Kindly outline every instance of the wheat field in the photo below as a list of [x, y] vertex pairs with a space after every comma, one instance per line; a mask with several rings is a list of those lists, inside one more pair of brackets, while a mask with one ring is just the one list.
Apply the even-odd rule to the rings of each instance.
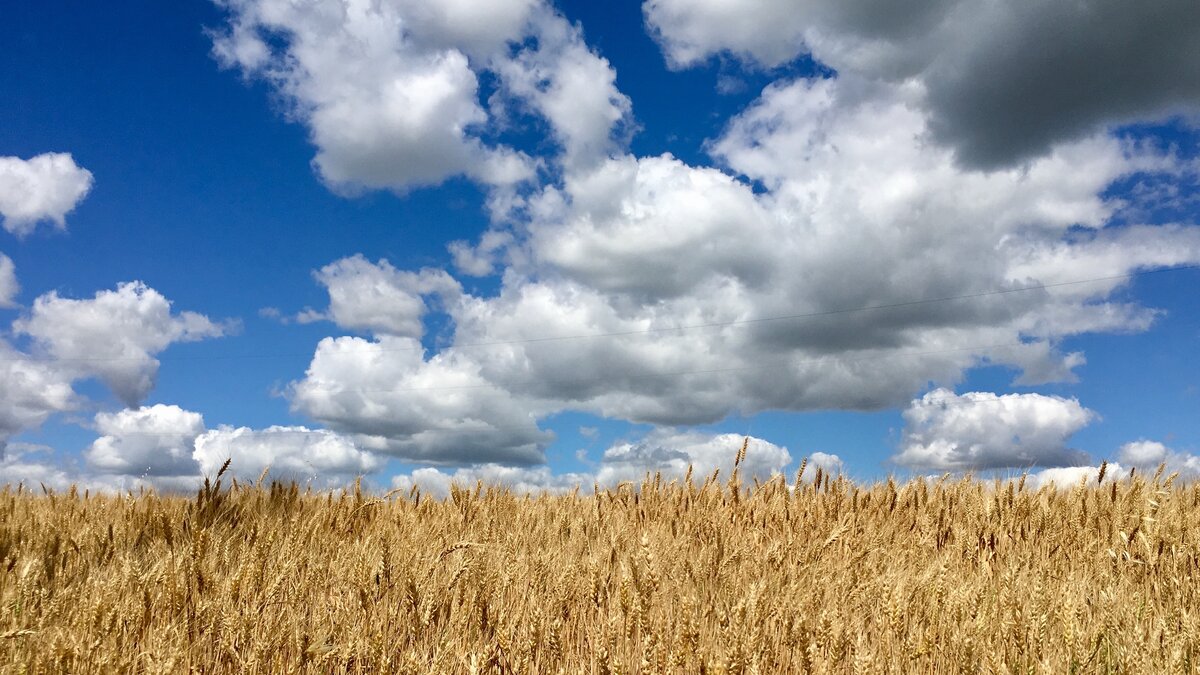
[[782, 478], [744, 486], [736, 474], [667, 483], [653, 476], [641, 484], [532, 497], [482, 485], [456, 487], [445, 500], [419, 494], [312, 493], [293, 485], [208, 484], [194, 496], [54, 494], [12, 486], [0, 492], [0, 671], [19, 673], [96, 672], [313, 673], [932, 673], [1196, 672], [1200, 667], [1200, 487], [1179, 485], [1161, 475], [1105, 477], [1104, 483], [1032, 490], [1023, 480], [925, 479], [865, 486], [819, 473], [794, 489]]

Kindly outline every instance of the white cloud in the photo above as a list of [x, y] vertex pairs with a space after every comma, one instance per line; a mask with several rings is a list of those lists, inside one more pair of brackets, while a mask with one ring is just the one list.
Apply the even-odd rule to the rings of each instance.
[[[1094, 466], [1074, 466], [1050, 468], [1031, 473], [1026, 477], [1026, 483], [1028, 487], [1035, 490], [1047, 485], [1051, 485], [1058, 489], [1071, 489], [1081, 484], [1096, 485], [1099, 478], [1099, 462]], [[1109, 463], [1106, 468], [1105, 479], [1106, 483], [1110, 483], [1122, 476], [1125, 470], [1119, 463]]]
[[[512, 106], [524, 106], [549, 120], [569, 164], [607, 152], [613, 130], [629, 113], [629, 101], [614, 88], [615, 75], [607, 62], [587, 49], [577, 29], [542, 0], [424, 2], [416, 0], [325, 0], [300, 4], [283, 0], [216, 0], [229, 14], [229, 28], [214, 36], [214, 55], [224, 67], [239, 69], [248, 77], [265, 79], [290, 105], [292, 115], [306, 124], [317, 153], [312, 165], [329, 186], [345, 193], [377, 188], [402, 191], [463, 174], [505, 192], [511, 186], [533, 178], [539, 162], [510, 147], [484, 140], [498, 131]], [[500, 76], [504, 88], [483, 105], [479, 75], [487, 70]], [[494, 194], [499, 211], [508, 198]]]
[[15, 300], [20, 288], [15, 272], [15, 266], [11, 259], [2, 253], [0, 253], [0, 309], [15, 308]]
[[[73, 390], [74, 381], [99, 376], [127, 405], [134, 406], [153, 386], [159, 363], [153, 356], [174, 342], [194, 340], [220, 335], [227, 329], [191, 311], [172, 315], [169, 301], [142, 283], [121, 284], [115, 291], [101, 291], [91, 300], [65, 299], [52, 292], [38, 297], [30, 313], [13, 323], [13, 333], [33, 337], [29, 351], [22, 351], [0, 339], [0, 447], [13, 435], [41, 425], [54, 414], [78, 409], [86, 399]], [[168, 457], [153, 457], [158, 451], [179, 453], [163, 445], [177, 442], [169, 439], [152, 440], [135, 437], [147, 429], [182, 426], [179, 416], [195, 415], [169, 405], [97, 416], [96, 422], [103, 436], [88, 452], [97, 459], [94, 468], [111, 474], [103, 480], [113, 479], [127, 468], [133, 477], [147, 472], [160, 478], [164, 470], [157, 464]], [[122, 483], [131, 486], [147, 484], [139, 479]], [[121, 463], [126, 460], [133, 463], [127, 467]]]
[[1012, 394], [1000, 396], [986, 392], [972, 392], [961, 395], [939, 388], [912, 402], [903, 414], [906, 424], [899, 452], [893, 459], [898, 464], [918, 469], [952, 471], [986, 469], [1072, 466], [1088, 462], [1088, 454], [1066, 447], [1067, 439], [1095, 418], [1095, 414], [1072, 399], [1034, 394]]
[[70, 153], [47, 153], [24, 160], [17, 157], [0, 157], [0, 216], [5, 230], [19, 237], [30, 235], [39, 223], [47, 221], [59, 229], [65, 229], [65, 216], [77, 206], [93, 186], [93, 174], [77, 165]]
[[36, 359], [15, 349], [5, 341], [0, 340], [0, 450], [9, 437], [23, 430], [39, 426], [55, 413], [71, 410], [77, 406], [78, 400], [71, 386], [69, 378], [45, 361]]
[[[547, 164], [492, 139], [527, 121], [512, 112], [530, 112], [545, 119], [559, 145], [561, 166], [574, 167], [596, 162], [625, 144], [630, 117], [630, 102], [615, 86], [615, 73], [608, 62], [588, 48], [579, 30], [543, 0], [425, 2], [417, 0], [321, 0], [300, 5], [286, 0], [215, 0], [228, 11], [228, 28], [214, 35], [214, 54], [222, 65], [269, 82], [289, 105], [292, 116], [306, 125], [317, 151], [313, 166], [330, 188], [347, 194], [369, 189], [407, 190], [463, 174], [491, 188], [487, 204], [498, 221], [524, 206], [521, 185], [535, 178]], [[483, 101], [480, 80], [495, 75], [496, 89]], [[485, 259], [459, 256], [466, 269], [481, 270]]]
[[44, 446], [16, 443], [0, 446], [0, 486], [22, 482], [35, 487], [39, 481], [59, 491], [72, 485], [104, 493], [144, 489], [172, 492], [195, 490], [205, 476], [214, 477], [227, 459], [232, 459], [228, 474], [246, 482], [256, 480], [268, 467], [270, 479], [310, 483], [321, 489], [347, 486], [360, 476], [376, 473], [384, 465], [382, 458], [358, 448], [350, 439], [327, 430], [277, 426], [257, 430], [244, 427], [223, 426], [206, 431], [201, 415], [170, 405], [158, 405], [112, 413], [102, 413], [96, 416], [96, 426], [102, 435], [86, 449], [82, 467]]
[[[684, 479], [690, 464], [693, 469], [693, 478], [698, 484], [719, 467], [722, 479], [728, 479], [745, 437], [737, 434], [711, 434], [660, 429], [635, 442], [618, 443], [606, 450], [595, 473], [572, 473], [554, 474], [549, 466], [516, 467], [487, 463], [446, 471], [428, 467], [394, 477], [392, 483], [395, 488], [410, 489], [416, 484], [424, 492], [440, 497], [446, 496], [452, 484], [470, 488], [480, 481], [487, 485], [502, 485], [518, 493], [563, 492], [579, 487], [589, 491], [594, 483], [610, 488], [626, 481], [639, 483], [648, 475], [660, 473], [665, 481]], [[792, 459], [787, 449], [751, 436], [739, 473], [744, 481], [765, 480], [779, 473]], [[815, 453], [828, 461], [828, 467], [841, 466], [836, 456]]]
[[312, 163], [325, 182], [335, 189], [350, 191], [366, 188], [403, 190], [413, 186], [436, 184], [453, 175], [481, 172], [477, 167], [512, 161], [512, 150], [488, 147], [470, 130], [487, 122], [487, 114], [478, 102], [478, 81], [465, 52], [468, 43], [476, 48], [495, 47], [519, 36], [529, 2], [519, 0], [491, 13], [504, 19], [490, 24], [459, 10], [423, 10], [403, 1], [365, 2], [349, 0], [297, 3], [282, 0], [220, 0], [229, 13], [230, 30], [215, 37], [214, 52], [224, 67], [239, 68], [248, 76], [265, 78], [290, 102], [293, 115], [306, 123], [318, 152]]
[[1164, 463], [1168, 474], [1177, 472], [1186, 479], [1200, 478], [1200, 455], [1173, 451], [1161, 442], [1145, 440], [1139, 440], [1122, 445], [1118, 454], [1120, 461], [1143, 471], [1153, 472]]
[[229, 471], [231, 475], [247, 481], [257, 479], [264, 469], [270, 469], [269, 478], [281, 480], [311, 481], [318, 487], [334, 487], [348, 484], [359, 476], [373, 473], [383, 466], [383, 460], [373, 454], [359, 449], [352, 440], [328, 430], [314, 430], [301, 426], [274, 426], [260, 430], [222, 425], [197, 437], [193, 456], [205, 476], [215, 476], [227, 459], [231, 460]]
[[998, 167], [1042, 155], [1057, 143], [1081, 138], [1109, 125], [1195, 112], [1200, 105], [1200, 83], [1190, 75], [1200, 69], [1200, 53], [1191, 47], [1200, 39], [1200, 21], [1193, 1], [1165, 0], [1150, 11], [1133, 4], [1095, 0], [1070, 3], [996, 3], [983, 0], [941, 0], [914, 5], [868, 0], [745, 0], [646, 0], [643, 7], [647, 23], [672, 65], [685, 68], [718, 53], [728, 53], [752, 63], [773, 67], [805, 52], [843, 76], [858, 76], [881, 82], [911, 84], [915, 98], [929, 112], [933, 136], [952, 145], [967, 164]]
[[479, 242], [473, 246], [467, 241], [459, 240], [451, 242], [447, 247], [452, 256], [454, 267], [461, 273], [468, 276], [481, 277], [493, 274], [500, 253], [507, 247], [513, 243], [513, 236], [508, 232], [497, 230], [489, 230], [482, 235]]
[[162, 492], [187, 492], [195, 489], [200, 481], [198, 475], [163, 476], [104, 473], [80, 467], [72, 460], [59, 455], [52, 449], [46, 446], [24, 443], [9, 443], [6, 449], [0, 450], [0, 486], [23, 484], [29, 489], [39, 490], [41, 485], [60, 492], [74, 486], [78, 489], [101, 493], [122, 493], [127, 491], [154, 490]]
[[631, 101], [615, 87], [616, 74], [607, 60], [594, 53], [585, 43], [578, 27], [570, 24], [549, 10], [534, 14], [534, 32], [538, 37], [537, 46], [520, 50], [515, 57], [496, 59], [493, 66], [500, 75], [509, 93], [528, 104], [550, 123], [554, 137], [563, 147], [563, 161], [569, 169], [589, 166], [606, 157], [621, 145], [614, 137], [620, 126], [628, 123], [631, 112]]
[[58, 491], [65, 490], [78, 481], [72, 471], [60, 462], [48, 461], [48, 457], [53, 454], [53, 450], [46, 446], [23, 443], [10, 443], [6, 445], [0, 445], [0, 487], [23, 484], [28, 488], [36, 490], [42, 485]]
[[76, 378], [94, 376], [101, 378], [124, 403], [135, 407], [154, 386], [159, 364], [155, 356], [173, 343], [195, 341], [224, 335], [228, 329], [195, 312], [171, 313], [171, 304], [164, 296], [140, 282], [121, 283], [116, 290], [98, 291], [92, 299], [78, 300], [60, 297], [54, 290], [35, 299], [30, 315], [13, 323], [15, 332], [33, 337], [60, 369]]
[[342, 328], [353, 330], [366, 330], [378, 334], [419, 338], [424, 333], [423, 318], [428, 308], [424, 296], [435, 295], [446, 300], [452, 300], [461, 293], [461, 285], [443, 270], [426, 269], [417, 273], [398, 271], [384, 259], [373, 264], [360, 255], [335, 261], [315, 273], [316, 279], [327, 288], [330, 296], [329, 318]]
[[292, 384], [292, 407], [338, 431], [354, 435], [363, 447], [418, 461], [437, 463], [495, 462], [534, 464], [544, 461], [543, 450], [553, 436], [540, 430], [529, 411], [531, 403], [494, 387], [480, 376], [477, 364], [453, 352], [424, 359], [421, 344], [414, 339], [382, 336], [374, 342], [352, 337], [326, 338], [320, 343], [303, 381]]
[[[711, 278], [734, 278], [750, 284], [763, 281], [769, 272], [760, 266], [771, 256], [771, 243], [763, 238], [772, 233], [769, 214], [745, 185], [716, 170], [691, 168], [668, 155], [638, 160], [628, 156], [608, 161], [591, 172], [570, 175], [563, 196], [563, 209], [549, 212], [531, 224], [531, 249], [537, 261], [599, 291], [615, 294], [632, 294], [649, 302], [667, 300], [691, 293]], [[559, 197], [552, 190], [545, 200]]]
[[1120, 460], [1136, 467], [1157, 466], [1166, 460], [1170, 452], [1164, 444], [1154, 441], [1141, 440], [1123, 445], [1119, 451]]
[[199, 466], [192, 456], [196, 437], [205, 432], [203, 417], [198, 413], [187, 411], [173, 405], [157, 405], [111, 413], [99, 413], [94, 420], [100, 435], [83, 454], [89, 466], [100, 473], [147, 477], [196, 477], [199, 473]]
[[770, 65], [776, 65], [791, 59], [802, 49], [804, 42], [804, 28], [811, 21], [808, 3], [799, 3], [770, 0], [745, 0], [738, 2], [723, 0], [648, 0], [642, 4], [647, 26], [660, 43], [670, 64], [676, 68], [683, 68], [694, 64], [719, 51], [727, 51]]
[[[1041, 283], [1054, 284], [1097, 276], [1097, 271], [1105, 269], [1119, 270], [1123, 273], [1181, 265], [1193, 264], [1196, 250], [1200, 250], [1200, 228], [1169, 224], [1159, 226], [1133, 225], [1118, 229], [1103, 230], [1092, 236], [1073, 241], [1060, 241], [1051, 246], [1032, 247], [1015, 255], [1012, 271], [1014, 278], [1038, 279]], [[1084, 297], [1096, 293], [1096, 289], [1117, 287], [1125, 282], [1121, 279], [1108, 279], [1086, 285], [1065, 286], [1053, 292], [1060, 297]]]
[[808, 457], [808, 461], [801, 479], [807, 479], [815, 475], [815, 471], [818, 467], [824, 472], [836, 475], [842, 473], [845, 467], [843, 461], [838, 455], [818, 451], [811, 453]]
[[[736, 434], [707, 435], [702, 433], [656, 430], [639, 441], [616, 444], [605, 451], [596, 479], [602, 485], [612, 486], [624, 481], [640, 482], [648, 474], [652, 476], [660, 472], [665, 480], [682, 479], [691, 465], [695, 480], [700, 481], [719, 468], [722, 479], [729, 478], [733, 470], [735, 459], [746, 437]], [[781, 472], [792, 459], [787, 449], [759, 438], [750, 437], [745, 458], [739, 469], [740, 476], [747, 482], [755, 478], [766, 480]]]
[[451, 484], [473, 489], [479, 480], [487, 486], [502, 486], [520, 494], [534, 494], [544, 492], [566, 492], [578, 487], [590, 490], [594, 478], [589, 474], [565, 473], [556, 475], [548, 466], [532, 467], [513, 467], [494, 464], [481, 464], [472, 467], [462, 468], [449, 472], [430, 467], [417, 469], [408, 474], [396, 475], [392, 481], [393, 488], [410, 491], [415, 484], [424, 493], [440, 498], [449, 496]]

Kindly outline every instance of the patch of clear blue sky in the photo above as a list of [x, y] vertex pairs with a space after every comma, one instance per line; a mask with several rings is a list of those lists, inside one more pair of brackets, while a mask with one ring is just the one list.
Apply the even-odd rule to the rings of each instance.
[[[399, 197], [383, 191], [349, 199], [329, 193], [308, 166], [314, 152], [301, 125], [288, 122], [280, 105], [261, 83], [248, 83], [214, 63], [204, 28], [221, 26], [221, 13], [206, 0], [126, 0], [105, 4], [89, 0], [6, 3], [0, 13], [0, 155], [30, 156], [49, 151], [68, 151], [97, 177], [93, 192], [68, 219], [68, 234], [37, 234], [21, 242], [0, 232], [0, 249], [16, 262], [25, 305], [47, 290], [82, 298], [126, 280], [143, 280], [184, 309], [243, 321], [241, 334], [221, 340], [174, 346], [164, 354], [159, 384], [148, 402], [172, 403], [203, 413], [209, 426], [303, 423], [274, 392], [302, 375], [319, 338], [337, 333], [333, 325], [284, 326], [256, 315], [266, 305], [290, 312], [327, 302], [310, 271], [347, 254], [388, 259], [400, 268], [447, 265], [446, 241], [477, 236], [486, 226], [479, 189], [462, 179]], [[973, 371], [957, 390], [1039, 391], [1077, 397], [1104, 417], [1077, 436], [1074, 444], [1098, 456], [1110, 455], [1124, 441], [1145, 437], [1195, 452], [1200, 444], [1200, 395], [1195, 358], [1200, 329], [1196, 272], [1153, 275], [1136, 280], [1128, 297], [1168, 311], [1148, 334], [1091, 336], [1066, 341], [1063, 349], [1087, 352], [1079, 383], [1032, 388], [1011, 387], [1013, 373], [992, 367]], [[568, 17], [583, 24], [587, 41], [615, 65], [620, 89], [632, 98], [637, 128], [630, 148], [639, 155], [672, 154], [692, 164], [711, 164], [703, 145], [777, 77], [821, 75], [820, 69], [805, 59], [773, 72], [748, 71], [721, 59], [700, 68], [671, 73], [654, 41], [644, 32], [639, 2], [603, 3], [574, 0], [559, 5]], [[758, 435], [789, 447], [797, 458], [816, 450], [840, 454], [859, 477], [883, 476], [903, 424], [896, 410], [877, 413], [826, 412], [733, 417], [707, 429]], [[555, 471], [585, 470], [611, 442], [636, 438], [648, 427], [600, 420], [568, 411], [547, 422], [560, 438], [547, 454]], [[21, 437], [76, 452], [90, 442], [92, 433], [72, 424], [91, 418], [85, 410]], [[1132, 135], [1173, 143], [1187, 156], [1197, 155], [1196, 138], [1180, 125], [1127, 130]], [[539, 143], [536, 127], [508, 131], [509, 141]], [[1173, 217], [1195, 220], [1196, 200], [1178, 202]], [[82, 389], [110, 409], [117, 403], [92, 383]], [[495, 280], [465, 281], [475, 292], [493, 292]], [[595, 438], [580, 434], [583, 426], [598, 428]], [[18, 313], [0, 310], [4, 326]], [[1130, 186], [1117, 184], [1113, 197]]]

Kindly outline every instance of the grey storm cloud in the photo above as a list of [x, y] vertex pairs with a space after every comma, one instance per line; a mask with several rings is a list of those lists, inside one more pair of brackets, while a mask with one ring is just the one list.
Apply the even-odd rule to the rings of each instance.
[[1007, 166], [1044, 154], [1056, 143], [1080, 138], [1101, 128], [1176, 115], [1195, 115], [1200, 103], [1200, 6], [1192, 0], [1155, 0], [1133, 3], [1119, 0], [1047, 1], [999, 3], [964, 0], [912, 4], [864, 0], [846, 3], [836, 0], [751, 0], [740, 4], [711, 0], [648, 0], [643, 6], [649, 28], [659, 40], [671, 65], [684, 68], [723, 51], [760, 65], [774, 66], [806, 53], [840, 73], [896, 83], [915, 82], [920, 86], [933, 137], [953, 147], [962, 164], [980, 169]]
[[979, 24], [970, 45], [954, 58], [939, 58], [925, 75], [934, 134], [957, 147], [961, 159], [971, 165], [993, 167], [1039, 155], [1056, 142], [1081, 136], [1098, 127], [1196, 112], [1200, 104], [1200, 4], [1190, 0], [1160, 0], [1134, 3], [1109, 0], [1087, 2], [1055, 2], [1003, 3], [1006, 10], [992, 25]]

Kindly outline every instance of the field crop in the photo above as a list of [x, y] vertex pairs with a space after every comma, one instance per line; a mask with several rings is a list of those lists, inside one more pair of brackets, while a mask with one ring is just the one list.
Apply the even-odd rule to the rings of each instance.
[[1029, 672], [1196, 672], [1200, 665], [1200, 486], [1174, 484], [1169, 478], [1122, 475], [1063, 489], [967, 478], [860, 484], [818, 473], [794, 488], [782, 478], [743, 486], [737, 475], [672, 482], [650, 476], [642, 484], [530, 497], [487, 485], [456, 487], [447, 499], [433, 499], [416, 492], [379, 496], [362, 492], [308, 493], [295, 485], [211, 483], [193, 497], [147, 494], [116, 496], [6, 488], [0, 500], [0, 672], [736, 673]]

